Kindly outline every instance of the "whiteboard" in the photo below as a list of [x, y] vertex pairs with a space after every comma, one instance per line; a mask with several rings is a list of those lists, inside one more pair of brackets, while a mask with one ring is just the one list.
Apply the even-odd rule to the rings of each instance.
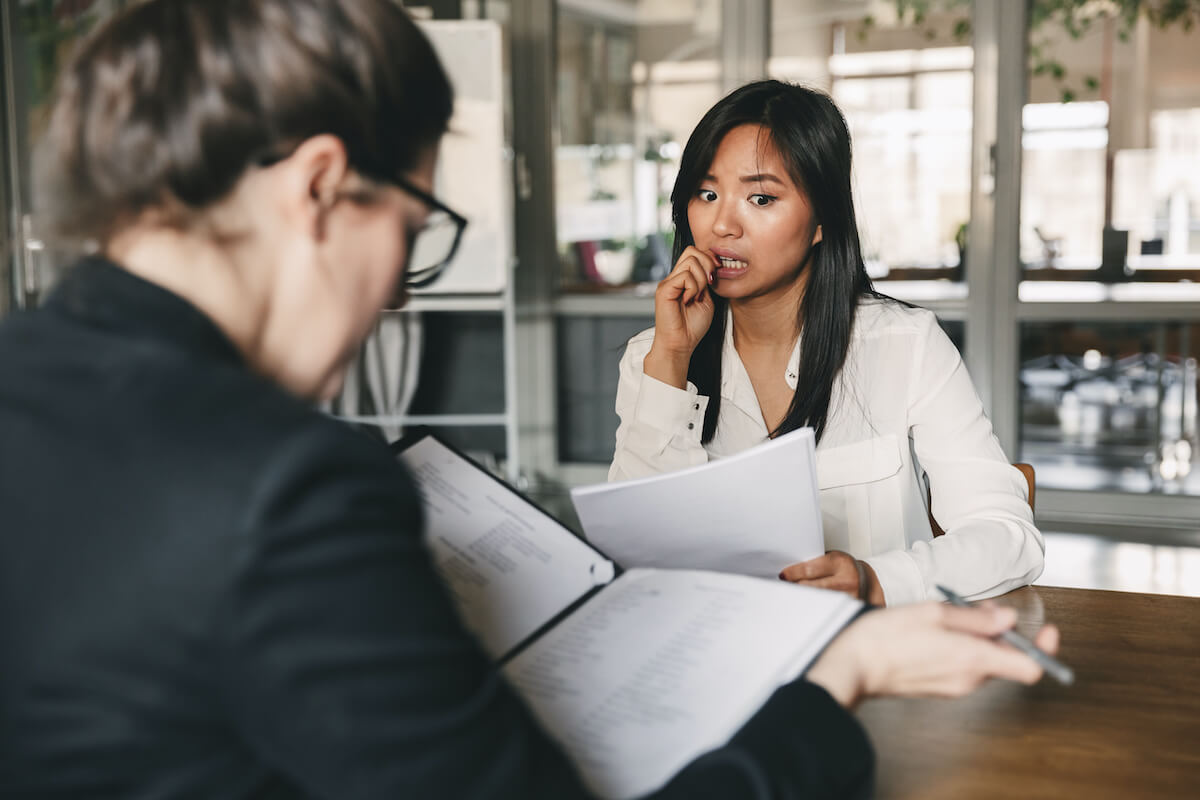
[[502, 35], [499, 23], [491, 20], [429, 20], [417, 22], [432, 43], [455, 90], [455, 104], [449, 132], [443, 139], [435, 179], [435, 195], [449, 206], [465, 216], [469, 222], [455, 259], [435, 284], [417, 294], [459, 294], [500, 293], [506, 288], [512, 255], [512, 200], [510, 152], [505, 139]]

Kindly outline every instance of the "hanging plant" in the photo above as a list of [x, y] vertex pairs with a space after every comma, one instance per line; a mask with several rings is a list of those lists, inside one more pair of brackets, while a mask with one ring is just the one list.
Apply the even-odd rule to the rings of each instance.
[[19, 31], [27, 40], [30, 50], [29, 102], [33, 108], [40, 106], [50, 94], [60, 68], [75, 41], [85, 35], [98, 20], [124, 7], [128, 0], [21, 0], [18, 19]]
[[[1032, 75], [1049, 77], [1059, 84], [1062, 103], [1071, 102], [1082, 92], [1094, 92], [1101, 86], [1097, 76], [1086, 74], [1074, 81], [1061, 61], [1054, 57], [1055, 28], [1064, 32], [1072, 39], [1079, 40], [1100, 24], [1112, 20], [1118, 40], [1127, 42], [1141, 16], [1158, 29], [1177, 27], [1188, 33], [1200, 23], [1200, 0], [1031, 0], [1029, 26], [1030, 31], [1029, 66]], [[927, 40], [934, 40], [940, 35], [930, 21], [947, 14], [954, 19], [950, 34], [956, 42], [966, 43], [972, 32], [970, 18], [971, 0], [891, 0], [899, 22], [920, 29]], [[864, 40], [878, 24], [874, 16], [867, 16], [860, 22], [858, 34]]]

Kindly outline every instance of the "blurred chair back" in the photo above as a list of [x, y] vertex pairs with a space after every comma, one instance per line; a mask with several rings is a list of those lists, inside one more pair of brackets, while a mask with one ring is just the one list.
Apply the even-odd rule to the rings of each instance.
[[[1035, 507], [1035, 471], [1032, 465], [1025, 463], [1014, 463], [1013, 466], [1019, 470], [1026, 479], [1028, 490], [1028, 501], [1032, 511]], [[929, 522], [934, 537], [944, 535], [945, 531], [939, 526], [932, 513], [932, 509], [931, 494], [927, 490], [927, 506], [929, 509]]]

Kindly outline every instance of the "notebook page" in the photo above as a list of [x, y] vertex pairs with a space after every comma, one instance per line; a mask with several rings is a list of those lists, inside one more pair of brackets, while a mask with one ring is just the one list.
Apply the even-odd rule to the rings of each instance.
[[481, 469], [430, 435], [401, 452], [398, 457], [411, 472], [426, 508], [425, 537], [440, 577], [448, 588], [468, 629], [479, 637], [487, 653], [496, 660], [597, 585], [611, 581], [614, 566], [561, 525]]
[[503, 671], [549, 733], [565, 748], [594, 792], [606, 798], [634, 797], [656, 790], [696, 757], [727, 742], [779, 686], [798, 675], [862, 605], [848, 595], [745, 576], [689, 571], [639, 569], [626, 572], [509, 662]]

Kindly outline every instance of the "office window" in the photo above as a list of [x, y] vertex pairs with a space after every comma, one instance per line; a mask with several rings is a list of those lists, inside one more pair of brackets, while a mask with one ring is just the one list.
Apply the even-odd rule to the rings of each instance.
[[1108, 104], [1101, 102], [1076, 101], [1069, 103], [1029, 103], [1023, 110], [1023, 149], [1021, 211], [1022, 218], [1020, 251], [1022, 263], [1034, 269], [1071, 270], [1095, 270], [1101, 262], [1101, 236], [1096, 234], [1104, 228], [1105, 180], [1105, 156], [1108, 143]]
[[[1200, 61], [1194, 56], [1200, 33], [1176, 23], [1159, 28], [1142, 15], [1132, 25], [1102, 16], [1074, 40], [1055, 16], [1038, 22], [1030, 37], [1041, 55], [1035, 56], [1024, 120], [1021, 213], [1021, 256], [1027, 281], [1087, 281], [1110, 285], [1125, 282], [1175, 282], [1200, 277], [1200, 125]], [[1030, 284], [1021, 288], [1021, 299], [1039, 301], [1046, 290]]]
[[911, 19], [898, 19], [894, 2], [864, 2], [831, 9], [828, 4], [777, 2], [773, 4], [772, 56], [769, 68], [771, 76], [826, 88], [844, 112], [853, 137], [856, 208], [869, 273], [878, 281], [906, 282], [890, 290], [920, 302], [965, 297], [965, 287], [947, 285], [963, 279], [962, 267], [970, 202], [970, 155], [972, 124], [973, 52], [968, 38], [955, 33], [955, 25], [970, 9], [945, 9], [916, 25]]
[[1200, 477], [1192, 469], [1197, 440], [1196, 327], [1200, 319], [1200, 151], [1200, 32], [1176, 22], [1158, 26], [1142, 14], [1128, 23], [1100, 14], [1071, 37], [1060, 16], [1032, 16], [1029, 102], [1024, 109], [1020, 241], [1020, 359], [1020, 457], [1036, 465], [1040, 485], [1050, 488], [1138, 493], [1200, 494]]
[[57, 76], [76, 43], [98, 23], [126, 6], [132, 0], [97, 0], [83, 3], [64, 0], [23, 0], [0, 5], [6, 24], [0, 27], [7, 37], [0, 44], [0, 80], [4, 80], [4, 108], [0, 110], [0, 124], [4, 125], [4, 189], [9, 208], [0, 224], [10, 226], [3, 239], [14, 244], [1, 256], [10, 262], [14, 306], [35, 305], [56, 280], [62, 267], [77, 255], [46, 238], [43, 226], [34, 211], [36, 190], [32, 178], [33, 153], [45, 127], [48, 105]]
[[564, 291], [585, 291], [661, 280], [670, 269], [671, 232], [669, 198], [682, 148], [696, 122], [720, 96], [720, 65], [717, 59], [720, 3], [668, 2], [602, 5], [560, 0], [557, 32], [559, 143], [555, 151], [556, 225]]
[[1025, 323], [1021, 330], [1021, 368], [1022, 458], [1036, 466], [1040, 485], [1066, 489], [1200, 494], [1200, 469], [1193, 469], [1197, 456], [1197, 357], [1200, 353], [1200, 325], [1189, 322], [1054, 322]]

